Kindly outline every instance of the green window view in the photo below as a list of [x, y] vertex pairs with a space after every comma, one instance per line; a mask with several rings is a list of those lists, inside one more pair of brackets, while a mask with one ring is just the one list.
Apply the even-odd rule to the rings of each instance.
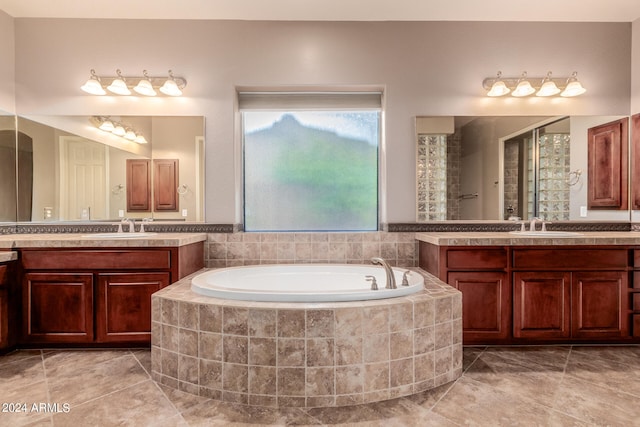
[[244, 225], [246, 231], [369, 231], [378, 229], [378, 150], [380, 134], [380, 111], [303, 111], [285, 112], [263, 111], [246, 111], [242, 113], [244, 138]]

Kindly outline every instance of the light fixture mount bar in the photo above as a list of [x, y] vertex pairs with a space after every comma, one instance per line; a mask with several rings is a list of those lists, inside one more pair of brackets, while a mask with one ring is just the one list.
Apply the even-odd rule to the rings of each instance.
[[[569, 95], [565, 92], [553, 94], [560, 96], [576, 96], [581, 94], [585, 91], [577, 80], [577, 71], [568, 76], [552, 76], [551, 72], [549, 72], [544, 76], [528, 76], [525, 71], [524, 75], [517, 76], [505, 76], [500, 73], [496, 76], [485, 78], [482, 82], [482, 87], [488, 92], [490, 91], [496, 82], [503, 82], [506, 87], [512, 92], [517, 87], [518, 83], [524, 80], [528, 81], [537, 92], [545, 82], [553, 82], [560, 89], [566, 89], [570, 82], [579, 85], [580, 85], [581, 91], [575, 95]], [[498, 96], [503, 96], [510, 92], [508, 92]]]
[[[142, 80], [149, 81], [153, 88], [158, 90], [165, 85], [168, 80], [173, 81], [178, 88], [182, 90], [187, 86], [187, 82], [185, 78], [180, 76], [174, 76], [170, 69], [167, 74], [161, 76], [157, 76], [148, 75], [145, 69], [143, 73], [134, 75], [123, 75], [119, 69], [115, 75], [97, 75], [93, 68], [90, 72], [90, 76], [89, 80], [92, 86], [101, 86], [101, 82], [112, 82], [115, 80], [119, 79], [123, 80], [128, 88], [132, 90]], [[86, 83], [80, 88], [86, 92], [95, 95], [102, 95], [107, 94], [98, 91], [88, 92]], [[139, 94], [137, 96], [152, 96], [150, 95], [137, 93]], [[125, 96], [136, 96], [133, 92], [131, 95], [122, 95]]]

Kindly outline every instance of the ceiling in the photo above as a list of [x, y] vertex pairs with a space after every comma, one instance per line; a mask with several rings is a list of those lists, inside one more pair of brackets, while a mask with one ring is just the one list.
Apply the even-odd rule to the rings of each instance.
[[0, 0], [0, 10], [16, 18], [46, 17], [53, 18], [168, 19], [222, 19], [245, 20], [306, 20], [339, 21], [508, 21], [632, 22], [640, 18], [640, 0], [541, 0], [533, 1], [511, 0], [178, 0]]

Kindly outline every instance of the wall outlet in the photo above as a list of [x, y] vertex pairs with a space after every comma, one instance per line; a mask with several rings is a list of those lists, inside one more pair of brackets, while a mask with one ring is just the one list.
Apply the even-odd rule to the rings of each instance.
[[188, 216], [188, 212], [187, 209], [182, 209], [182, 217], [186, 217]]
[[580, 206], [580, 217], [587, 217], [587, 207], [585, 206]]
[[120, 209], [119, 211], [118, 209], [118, 217], [120, 218], [124, 218], [124, 210]]

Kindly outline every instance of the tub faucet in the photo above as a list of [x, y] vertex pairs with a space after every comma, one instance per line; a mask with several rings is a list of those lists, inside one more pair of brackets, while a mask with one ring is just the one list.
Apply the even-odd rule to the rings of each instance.
[[378, 257], [375, 257], [370, 260], [374, 264], [381, 265], [385, 269], [386, 277], [386, 289], [397, 289], [395, 277], [392, 269], [390, 265], [383, 259]]

